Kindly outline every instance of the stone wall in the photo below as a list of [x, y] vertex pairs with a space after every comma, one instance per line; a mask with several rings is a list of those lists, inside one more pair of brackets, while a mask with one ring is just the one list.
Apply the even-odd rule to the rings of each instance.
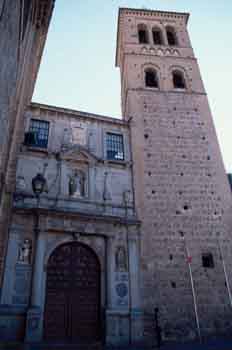
[[34, 0], [27, 2], [21, 1], [0, 1], [0, 22], [1, 32], [0, 36], [1, 48], [1, 64], [0, 85], [1, 89], [0, 112], [1, 131], [0, 140], [0, 250], [1, 254], [0, 269], [0, 279], [2, 279], [2, 274], [7, 243], [8, 227], [11, 215], [12, 199], [12, 193], [14, 190], [16, 169], [17, 155], [23, 134], [23, 117], [24, 109], [31, 99], [36, 78], [52, 12], [54, 1]]
[[[139, 284], [139, 223], [135, 213], [133, 192], [132, 171], [128, 123], [120, 120], [49, 106], [32, 104], [25, 114], [24, 123], [25, 132], [29, 132], [31, 120], [49, 121], [49, 135], [47, 148], [41, 148], [31, 145], [21, 144], [17, 167], [16, 187], [8, 248], [1, 303], [5, 311], [1, 321], [5, 325], [5, 338], [9, 340], [20, 339], [19, 330], [25, 326], [26, 341], [41, 342], [44, 336], [44, 311], [46, 296], [46, 264], [52, 252], [63, 243], [78, 241], [87, 245], [97, 254], [101, 267], [101, 276], [102, 340], [113, 345], [124, 345], [141, 341], [142, 333], [142, 319]], [[108, 132], [122, 135], [124, 148], [124, 160], [110, 159], [107, 156], [106, 136]], [[70, 193], [69, 182], [75, 172], [80, 171], [84, 173], [85, 184], [83, 193]], [[40, 196], [39, 203], [32, 190], [32, 179], [39, 173], [43, 174], [47, 182], [46, 191]], [[21, 308], [21, 317], [10, 337], [7, 330], [14, 325], [6, 321], [14, 308]], [[30, 259], [22, 262], [21, 251], [25, 243], [30, 249]], [[34, 227], [38, 216], [38, 237]], [[36, 320], [36, 327], [31, 329], [31, 320]]]
[[[186, 27], [187, 14], [161, 13], [146, 11], [121, 10], [118, 44], [118, 61], [122, 74], [122, 98], [125, 118], [130, 120], [135, 184], [135, 200], [142, 226], [141, 249], [141, 262], [143, 286], [144, 330], [145, 340], [154, 338], [154, 308], [159, 307], [159, 320], [163, 339], [169, 340], [192, 339], [217, 334], [231, 334], [231, 287], [230, 278], [232, 270], [231, 259], [231, 193], [225, 172], [211, 115], [197, 63], [190, 45]], [[151, 42], [146, 45], [138, 44], [137, 27], [138, 23], [145, 23], [150, 31], [154, 25], [160, 27], [164, 34], [167, 25], [171, 25], [175, 28], [179, 43], [177, 47], [169, 47], [166, 43], [158, 47]], [[150, 88], [145, 86], [144, 71], [146, 67], [154, 68], [158, 74], [159, 88]], [[185, 90], [174, 89], [171, 72], [176, 68], [182, 71], [186, 83]], [[211, 256], [213, 262], [211, 267], [203, 267], [203, 255]]]
[[[129, 132], [127, 123], [120, 120], [91, 115], [52, 107], [33, 104], [26, 113], [25, 120], [25, 131], [29, 130], [31, 120], [49, 121], [49, 128], [48, 147], [43, 149], [36, 147], [22, 145], [18, 163], [16, 187], [17, 205], [33, 205], [32, 179], [39, 173], [43, 173], [47, 181], [47, 191], [41, 199], [41, 205], [52, 208], [58, 207], [66, 209], [99, 212], [109, 215], [134, 215], [133, 192], [132, 184], [131, 161], [129, 142]], [[108, 159], [107, 154], [106, 136], [108, 132], [123, 136], [124, 160]], [[84, 194], [80, 196], [70, 195], [69, 190], [69, 184], [73, 174], [80, 170], [84, 175]], [[128, 213], [125, 212], [125, 201], [126, 199]]]

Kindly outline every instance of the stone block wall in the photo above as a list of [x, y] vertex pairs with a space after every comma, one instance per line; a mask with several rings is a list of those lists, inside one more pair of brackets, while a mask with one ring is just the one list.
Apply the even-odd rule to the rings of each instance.
[[[154, 323], [154, 307], [159, 308], [159, 322], [164, 340], [188, 340], [215, 334], [230, 334], [232, 326], [231, 319], [231, 285], [230, 278], [232, 270], [231, 259], [231, 214], [232, 199], [207, 99], [197, 63], [188, 37], [187, 28], [188, 14], [143, 10], [121, 9], [119, 21], [117, 65], [120, 65], [122, 80], [122, 103], [125, 119], [130, 121], [132, 154], [136, 208], [141, 222], [141, 269], [144, 316], [144, 337], [150, 343], [155, 334]], [[153, 26], [159, 28], [166, 38], [166, 26], [172, 26], [178, 39], [176, 45], [172, 46], [165, 41], [162, 45], [154, 45], [151, 34]], [[145, 85], [145, 68], [155, 69], [159, 86], [152, 88]], [[138, 26], [141, 22], [145, 25], [150, 37], [148, 44], [138, 44]], [[185, 81], [185, 89], [174, 88], [172, 73], [174, 69], [181, 71]]]
[[16, 170], [17, 156], [20, 144], [22, 140], [23, 124], [23, 114], [26, 106], [31, 99], [43, 49], [54, 4], [53, 0], [33, 0], [29, 1], [0, 1], [0, 29], [1, 55], [0, 62], [1, 66], [0, 81], [1, 92], [0, 103], [0, 121], [1, 125], [0, 138], [0, 254], [0, 284], [1, 284], [3, 268], [6, 251], [8, 236], [8, 228], [11, 216], [12, 200], [12, 194], [14, 190]]
[[[108, 118], [46, 106], [32, 104], [31, 108], [26, 112], [25, 121], [25, 132], [29, 130], [31, 120], [35, 119], [49, 122], [49, 130], [48, 147], [44, 149], [22, 145], [18, 163], [16, 187], [17, 199], [17, 206], [33, 205], [34, 201], [31, 182], [33, 177], [38, 173], [43, 173], [47, 181], [47, 191], [41, 200], [41, 205], [52, 208], [57, 207], [64, 208], [68, 210], [96, 211], [110, 215], [117, 215], [121, 216], [134, 215], [133, 193], [128, 124], [120, 120]], [[108, 132], [121, 135], [123, 139], [124, 153], [124, 161], [107, 159], [107, 151], [106, 136]], [[69, 180], [78, 168], [85, 173], [85, 196], [69, 196]], [[125, 209], [125, 193], [128, 193], [127, 204], [127, 209]]]
[[[231, 194], [222, 161], [215, 133], [207, 106], [206, 96], [200, 95], [169, 94], [165, 96], [161, 93], [141, 93], [136, 96], [141, 113], [135, 112], [131, 123], [134, 165], [139, 164], [139, 169], [134, 168], [135, 178], [136, 199], [142, 223], [142, 265], [144, 308], [148, 312], [159, 306], [164, 339], [172, 339], [182, 337], [190, 339], [197, 335], [196, 318], [188, 261], [190, 259], [201, 334], [206, 336], [210, 333], [228, 333], [231, 328], [231, 305], [230, 294], [231, 284], [227, 285], [226, 275], [231, 273], [231, 249], [230, 228]], [[214, 268], [206, 268], [202, 267], [202, 254], [213, 254]], [[226, 274], [223, 264], [224, 259], [226, 267]], [[151, 313], [150, 322], [154, 321]]]

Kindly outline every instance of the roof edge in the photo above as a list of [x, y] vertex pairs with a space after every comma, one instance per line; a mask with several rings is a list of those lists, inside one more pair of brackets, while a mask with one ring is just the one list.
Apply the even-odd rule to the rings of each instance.
[[110, 116], [101, 115], [89, 112], [80, 111], [67, 108], [49, 105], [36, 102], [31, 102], [26, 111], [30, 110], [30, 108], [38, 108], [40, 109], [59, 113], [68, 114], [75, 117], [88, 118], [95, 119], [93, 120], [98, 120], [110, 123], [117, 123], [123, 125], [129, 125], [126, 121], [121, 118], [114, 117]]

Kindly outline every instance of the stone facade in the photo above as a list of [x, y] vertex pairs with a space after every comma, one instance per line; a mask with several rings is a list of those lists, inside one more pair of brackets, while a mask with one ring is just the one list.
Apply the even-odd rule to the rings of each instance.
[[[160, 330], [163, 341], [184, 341], [231, 334], [232, 299], [231, 290], [232, 267], [231, 230], [231, 194], [199, 69], [187, 31], [188, 14], [148, 10], [120, 9], [117, 44], [116, 65], [120, 67], [121, 75], [123, 120], [61, 108], [32, 103], [27, 109], [20, 127], [21, 133], [18, 157], [14, 195], [1, 300], [0, 339], [40, 343], [52, 338], [56, 341], [76, 341], [75, 335], [81, 335], [78, 326], [83, 327], [88, 323], [88, 335], [93, 326], [99, 337], [90, 338], [111, 345], [145, 344], [153, 345]], [[36, 197], [33, 182], [38, 175], [45, 180], [42, 194]], [[97, 286], [96, 293], [89, 298], [91, 284]], [[91, 322], [88, 317], [91, 312], [98, 318], [98, 322]], [[97, 297], [97, 303], [91, 304], [91, 297]], [[82, 316], [73, 310], [86, 310]]]
[[[33, 121], [42, 121], [50, 124], [47, 148], [37, 147], [33, 145], [22, 145], [18, 161], [13, 216], [10, 231], [6, 267], [1, 304], [10, 306], [8, 310], [21, 307], [21, 323], [16, 324], [19, 329], [26, 319], [35, 318], [39, 321], [33, 332], [27, 327], [25, 340], [30, 341], [42, 341], [44, 336], [44, 312], [46, 296], [46, 267], [49, 257], [56, 248], [67, 242], [80, 242], [91, 248], [98, 256], [101, 268], [101, 306], [105, 320], [102, 325], [105, 330], [102, 340], [106, 339], [108, 344], [123, 344], [129, 342], [129, 336], [134, 343], [142, 337], [140, 322], [141, 318], [139, 291], [139, 223], [135, 214], [132, 181], [132, 170], [128, 123], [120, 120], [36, 104], [31, 104], [25, 115], [25, 132], [27, 133]], [[123, 139], [123, 160], [111, 159], [107, 156], [107, 134], [120, 135]], [[41, 196], [38, 204], [32, 189], [32, 180], [38, 173], [42, 173], [47, 181], [46, 193]], [[70, 192], [70, 179], [80, 172], [84, 174], [83, 191]], [[26, 250], [26, 263], [22, 263], [25, 249], [25, 241], [34, 256], [35, 264]], [[39, 216], [38, 222], [39, 230], [38, 237], [35, 236], [35, 209]]]
[[[120, 66], [122, 87], [122, 106], [125, 120], [130, 122], [131, 132], [135, 197], [135, 203], [139, 218], [142, 222], [141, 231], [141, 267], [145, 336], [147, 340], [152, 337], [153, 329], [154, 307], [159, 307], [159, 320], [163, 338], [167, 340], [191, 339], [231, 333], [231, 275], [232, 271], [231, 258], [231, 193], [223, 164], [208, 102], [196, 59], [192, 49], [187, 30], [188, 14], [126, 9], [121, 9], [119, 15], [118, 42], [116, 64]], [[152, 88], [146, 81], [146, 70], [154, 70], [157, 80]], [[143, 43], [139, 43], [138, 29], [141, 25], [147, 36]], [[174, 74], [177, 70], [182, 77], [184, 84], [174, 85]], [[154, 35], [154, 31], [160, 32], [160, 44], [154, 44]], [[174, 43], [168, 43], [168, 31], [172, 31]]]
[[22, 140], [24, 130], [22, 129], [24, 111], [31, 99], [36, 78], [52, 12], [54, 0], [34, 0], [10, 1], [0, 0], [0, 45], [1, 51], [0, 64], [1, 68], [0, 75], [0, 86], [1, 90], [0, 103], [0, 121], [1, 125], [0, 132], [0, 285], [2, 281], [3, 268], [8, 237], [8, 227], [11, 215], [12, 195], [14, 191], [17, 155], [19, 146]]

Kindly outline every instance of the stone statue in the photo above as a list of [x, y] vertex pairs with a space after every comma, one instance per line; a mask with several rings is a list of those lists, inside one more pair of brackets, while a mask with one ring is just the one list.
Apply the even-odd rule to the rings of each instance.
[[29, 239], [25, 239], [21, 246], [19, 248], [18, 262], [24, 264], [30, 264], [31, 262], [31, 257], [32, 249], [31, 240]]
[[127, 257], [125, 249], [123, 246], [119, 246], [116, 251], [115, 260], [116, 266], [116, 270], [121, 272], [126, 271], [127, 271]]
[[76, 171], [70, 176], [69, 183], [69, 195], [72, 196], [79, 196], [83, 197], [85, 194], [85, 176], [83, 172], [81, 171]]

